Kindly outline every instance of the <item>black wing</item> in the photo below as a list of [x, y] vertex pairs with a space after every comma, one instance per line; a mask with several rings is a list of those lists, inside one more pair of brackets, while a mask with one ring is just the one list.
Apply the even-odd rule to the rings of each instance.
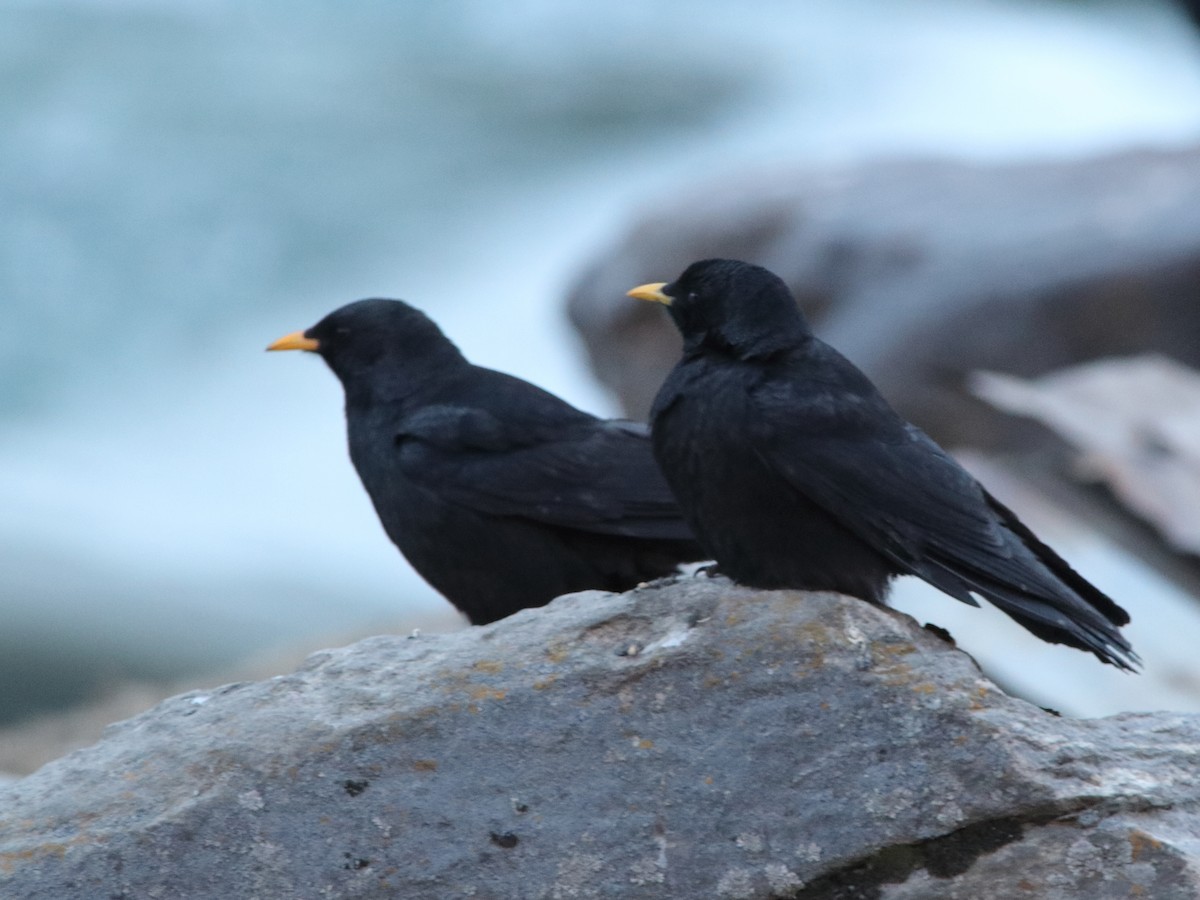
[[484, 409], [445, 405], [428, 407], [409, 419], [396, 437], [403, 472], [412, 481], [437, 493], [444, 500], [489, 515], [520, 518], [595, 533], [637, 538], [691, 541], [693, 537], [652, 455], [648, 427], [636, 423], [595, 419], [584, 414], [541, 422], [504, 421]]
[[1127, 613], [1073, 570], [922, 431], [904, 421], [873, 391], [856, 393], [850, 403], [840, 394], [798, 396], [800, 389], [791, 381], [772, 380], [753, 391], [750, 399], [755, 441], [765, 461], [797, 490], [830, 513], [905, 572], [919, 576], [959, 600], [977, 606], [970, 593], [982, 595], [1040, 638], [1094, 652], [1101, 660], [1128, 670], [1138, 659], [1116, 627], [1129, 621]]

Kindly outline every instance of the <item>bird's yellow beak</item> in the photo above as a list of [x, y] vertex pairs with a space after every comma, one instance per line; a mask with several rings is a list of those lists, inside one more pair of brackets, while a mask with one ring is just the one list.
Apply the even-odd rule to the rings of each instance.
[[297, 331], [284, 336], [270, 344], [266, 349], [270, 351], [295, 350], [315, 351], [319, 350], [319, 341], [306, 337], [303, 331]]
[[672, 302], [672, 298], [664, 293], [661, 289], [666, 286], [667, 282], [660, 282], [658, 283], [649, 283], [634, 288], [627, 292], [627, 296], [637, 299], [642, 300], [655, 302], [670, 306]]

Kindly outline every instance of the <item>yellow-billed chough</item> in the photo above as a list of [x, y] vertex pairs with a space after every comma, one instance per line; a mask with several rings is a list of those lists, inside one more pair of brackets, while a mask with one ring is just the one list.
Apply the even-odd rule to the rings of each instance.
[[1041, 639], [1082, 649], [1119, 668], [1130, 669], [1139, 661], [1118, 627], [1130, 621], [1127, 612], [1073, 570], [922, 431], [896, 414], [861, 371], [812, 333], [783, 281], [763, 268], [732, 260], [705, 260], [690, 265], [675, 282], [643, 285], [628, 292], [632, 297], [664, 303], [684, 339], [683, 356], [658, 393], [651, 416], [655, 455], [697, 537], [728, 576], [749, 586], [840, 591], [881, 603], [891, 577], [914, 574], [963, 602], [978, 606], [972, 594], [983, 596]]
[[305, 350], [320, 354], [344, 386], [350, 457], [389, 537], [420, 574], [475, 624], [489, 623], [523, 608], [541, 606], [560, 594], [592, 588], [620, 591], [672, 572], [679, 562], [704, 559], [653, 459], [647, 426], [630, 422], [599, 419], [516, 377], [472, 365], [426, 315], [401, 301], [374, 299], [344, 305], [305, 331], [287, 335], [270, 345], [268, 350]]

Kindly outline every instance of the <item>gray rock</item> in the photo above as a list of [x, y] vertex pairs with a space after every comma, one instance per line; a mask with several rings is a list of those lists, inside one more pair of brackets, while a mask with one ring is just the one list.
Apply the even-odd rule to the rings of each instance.
[[102, 741], [0, 790], [0, 896], [29, 900], [117, 898], [709, 898], [848, 898], [1195, 897], [1200, 883], [1200, 719], [1181, 715], [1125, 715], [1103, 720], [1065, 720], [999, 692], [966, 656], [901, 614], [837, 595], [753, 591], [701, 576], [620, 595], [580, 593], [487, 627], [434, 638], [377, 637], [313, 656], [296, 674], [177, 697], [112, 729]]
[[987, 408], [962, 388], [966, 373], [979, 368], [1030, 376], [1097, 357], [1155, 351], [1200, 366], [1200, 147], [1176, 151], [1138, 151], [1094, 159], [988, 166], [933, 160], [871, 162], [834, 169], [771, 170], [709, 183], [658, 200], [637, 216], [625, 235], [583, 269], [568, 297], [568, 310], [601, 380], [615, 391], [629, 414], [641, 418], [678, 353], [679, 341], [662, 310], [624, 297], [625, 291], [641, 282], [671, 279], [690, 261], [711, 256], [742, 258], [772, 268], [790, 284], [821, 335], [868, 372], [901, 411], [944, 442], [987, 447], [1029, 437], [1031, 430]]

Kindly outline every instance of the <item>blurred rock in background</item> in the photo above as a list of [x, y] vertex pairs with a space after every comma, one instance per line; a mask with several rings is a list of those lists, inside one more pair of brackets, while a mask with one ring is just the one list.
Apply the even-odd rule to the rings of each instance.
[[1168, 544], [1181, 553], [1200, 555], [1200, 373], [1163, 356], [1145, 357], [1099, 360], [1029, 381], [993, 373], [979, 373], [974, 380], [974, 391], [999, 408], [1015, 414], [1035, 417], [1066, 439], [1079, 454], [1076, 470], [1079, 477], [1105, 484], [1120, 502], [1154, 528]]
[[1197, 25], [1200, 26], [1200, 0], [1177, 0], [1178, 4]]
[[[692, 260], [714, 256], [742, 258], [767, 266], [786, 279], [819, 334], [868, 372], [899, 410], [957, 453], [988, 487], [1081, 571], [1132, 612], [1128, 634], [1147, 664], [1140, 677], [1095, 671], [1059, 648], [1035, 646], [1001, 617], [960, 606], [921, 581], [901, 578], [892, 597], [897, 606], [945, 627], [1008, 689], [1044, 705], [1082, 716], [1161, 707], [1200, 710], [1200, 668], [1192, 645], [1200, 624], [1200, 378], [1183, 363], [1200, 367], [1200, 148], [1136, 151], [1085, 159], [988, 166], [943, 160], [878, 161], [837, 168], [774, 169], [708, 181], [650, 200], [621, 237], [582, 269], [567, 300], [568, 313], [588, 348], [594, 370], [634, 417], [642, 417], [680, 350], [676, 331], [660, 309], [627, 300], [623, 291], [642, 282], [672, 279]], [[1094, 475], [1086, 484], [1076, 479], [1083, 467]], [[1096, 475], [1112, 493], [1095, 490]]]
[[787, 280], [818, 333], [875, 378], [896, 407], [944, 443], [995, 446], [1031, 434], [963, 389], [969, 372], [982, 368], [1030, 376], [1098, 357], [1154, 351], [1200, 366], [1200, 147], [1174, 151], [1144, 150], [1079, 160], [981, 166], [953, 160], [886, 160], [829, 168], [774, 168], [705, 181], [651, 198], [620, 238], [581, 270], [568, 298], [568, 312], [587, 347], [596, 376], [617, 393], [628, 415], [643, 418], [679, 347], [676, 331], [658, 309], [629, 302], [623, 292], [635, 284], [674, 278], [688, 262], [717, 255], [765, 265]]

